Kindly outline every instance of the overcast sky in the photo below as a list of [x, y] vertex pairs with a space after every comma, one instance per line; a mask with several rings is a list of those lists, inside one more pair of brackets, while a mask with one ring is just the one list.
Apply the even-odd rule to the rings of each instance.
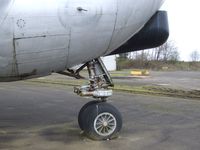
[[200, 54], [200, 0], [166, 0], [162, 8], [163, 9], [168, 11], [169, 20], [170, 32], [170, 38], [168, 39], [175, 41], [176, 46], [177, 46], [180, 53], [181, 59], [186, 61], [190, 60], [190, 53], [195, 50], [198, 50]]

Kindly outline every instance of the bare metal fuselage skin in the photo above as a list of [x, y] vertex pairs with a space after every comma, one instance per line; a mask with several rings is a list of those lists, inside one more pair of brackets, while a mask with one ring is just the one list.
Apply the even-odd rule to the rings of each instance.
[[27, 77], [45, 75], [54, 72], [62, 71], [75, 65], [80, 64], [110, 53], [123, 44], [141, 29], [144, 25], [155, 13], [159, 9], [163, 2], [163, 0], [0, 0], [0, 80], [3, 81], [15, 80]]

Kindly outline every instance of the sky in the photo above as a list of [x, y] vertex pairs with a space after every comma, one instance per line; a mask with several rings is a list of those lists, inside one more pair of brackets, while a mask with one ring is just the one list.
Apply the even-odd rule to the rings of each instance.
[[166, 0], [162, 8], [160, 9], [169, 11], [168, 12], [169, 21], [170, 35], [169, 40], [175, 41], [174, 42], [177, 47], [180, 54], [180, 59], [185, 61], [189, 61], [191, 60], [190, 55], [192, 51], [197, 50], [200, 54], [200, 0]]

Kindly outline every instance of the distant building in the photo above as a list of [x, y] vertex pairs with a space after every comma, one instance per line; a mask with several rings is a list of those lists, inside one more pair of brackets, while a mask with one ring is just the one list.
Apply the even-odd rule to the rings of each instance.
[[110, 56], [102, 57], [102, 59], [108, 71], [115, 71], [117, 66], [116, 60], [116, 56], [114, 55]]
[[[116, 58], [116, 57], [117, 56], [114, 55], [110, 56], [102, 57], [102, 61], [103, 61], [108, 71], [115, 71], [117, 67]], [[82, 66], [84, 64], [80, 64], [80, 65], [75, 66], [70, 69], [76, 70]]]

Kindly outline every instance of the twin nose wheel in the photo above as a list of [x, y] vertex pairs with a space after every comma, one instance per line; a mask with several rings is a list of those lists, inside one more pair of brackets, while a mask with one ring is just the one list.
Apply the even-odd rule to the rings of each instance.
[[78, 121], [80, 127], [89, 138], [96, 140], [104, 140], [116, 138], [122, 127], [122, 118], [120, 112], [113, 106], [112, 105], [105, 102], [93, 101], [91, 101], [84, 105], [79, 112]]

